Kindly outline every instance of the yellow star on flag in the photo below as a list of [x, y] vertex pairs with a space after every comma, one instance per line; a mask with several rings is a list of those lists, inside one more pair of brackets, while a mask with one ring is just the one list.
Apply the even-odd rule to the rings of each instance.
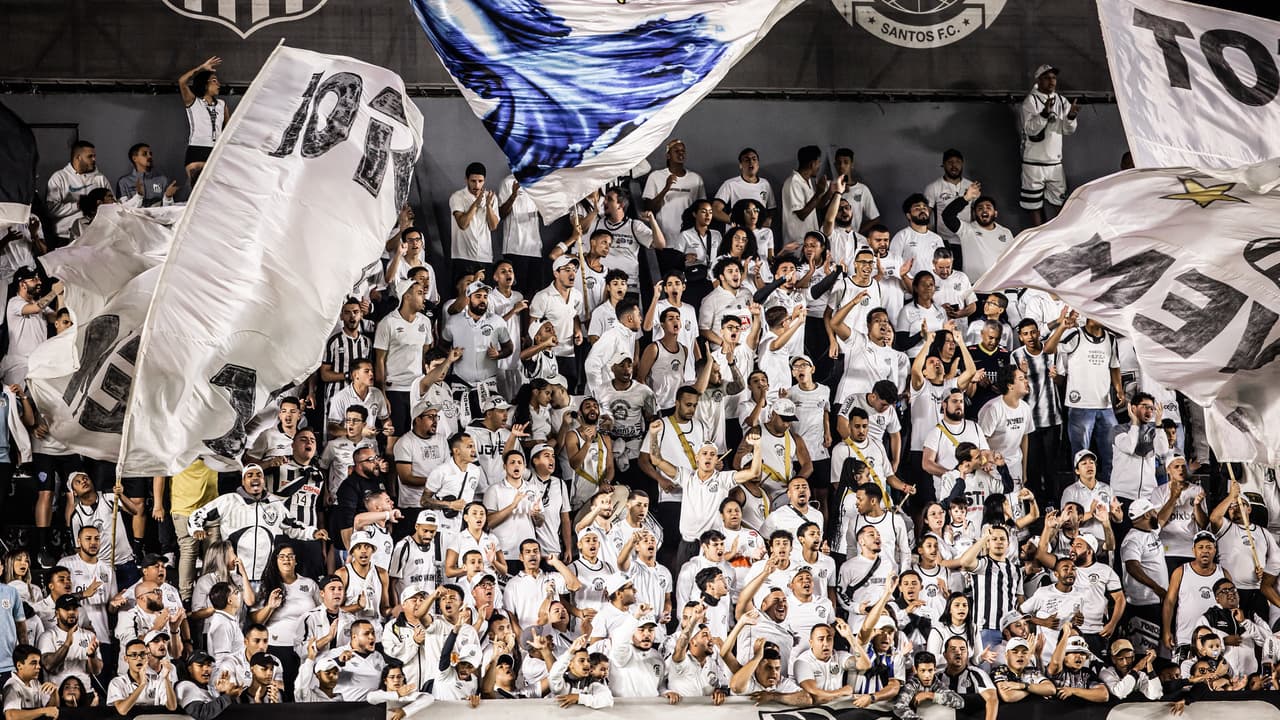
[[1164, 199], [1187, 200], [1194, 202], [1201, 208], [1205, 208], [1217, 201], [1232, 202], [1248, 202], [1240, 198], [1226, 194], [1234, 187], [1236, 183], [1227, 183], [1216, 185], [1206, 186], [1191, 178], [1179, 178], [1184, 188], [1184, 192], [1161, 196]]

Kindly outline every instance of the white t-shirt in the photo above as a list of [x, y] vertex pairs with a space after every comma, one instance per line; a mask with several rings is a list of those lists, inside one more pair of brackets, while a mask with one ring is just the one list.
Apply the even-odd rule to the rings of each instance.
[[1067, 390], [1064, 400], [1067, 407], [1086, 409], [1102, 409], [1110, 407], [1111, 369], [1120, 367], [1115, 337], [1104, 331], [1102, 338], [1095, 338], [1081, 329], [1069, 332], [1059, 343], [1057, 355], [1058, 372], [1067, 374]]
[[419, 312], [412, 321], [407, 320], [397, 311], [392, 311], [377, 324], [373, 346], [375, 350], [385, 351], [386, 387], [387, 391], [407, 391], [413, 379], [421, 375], [423, 368], [423, 347], [432, 339], [427, 315]]
[[[1132, 527], [1121, 542], [1120, 553], [1122, 562], [1136, 561], [1147, 576], [1161, 586], [1167, 588], [1169, 584], [1169, 574], [1163, 544], [1159, 532], [1143, 531]], [[1123, 584], [1126, 600], [1135, 605], [1155, 605], [1161, 603], [1160, 599], [1151, 588], [1131, 577], [1126, 566], [1123, 576]]]
[[793, 171], [782, 186], [783, 240], [787, 243], [800, 243], [807, 232], [819, 230], [818, 211], [816, 207], [802, 220], [795, 214], [813, 198], [816, 192], [811, 180], [805, 178], [797, 171]]
[[[954, 244], [957, 240], [957, 234], [950, 231], [941, 220], [942, 213], [949, 203], [966, 192], [972, 181], [962, 177], [957, 183], [952, 183], [944, 177], [939, 177], [925, 187], [924, 194], [931, 211], [931, 217], [940, 236], [946, 241]], [[967, 266], [968, 259], [966, 255], [965, 260]]]
[[[530, 197], [527, 191], [520, 191], [513, 203], [509, 213], [503, 220], [503, 254], [530, 257], [542, 257], [542, 244], [540, 232], [540, 221], [536, 205]], [[497, 195], [498, 204], [502, 206], [511, 195], [515, 184], [514, 176], [509, 175], [501, 181]]]
[[[438, 433], [430, 438], [424, 438], [411, 431], [400, 437], [396, 443], [394, 451], [394, 458], [397, 465], [408, 464], [412, 475], [426, 479], [432, 470], [444, 463], [449, 457], [447, 439], [442, 434]], [[399, 488], [399, 506], [407, 508], [417, 508], [420, 504], [423, 488], [419, 486], [411, 486], [397, 480]]]
[[31, 352], [48, 338], [48, 319], [44, 311], [24, 316], [21, 311], [30, 301], [16, 295], [9, 299], [6, 310], [9, 338], [8, 355], [25, 358], [30, 356]]
[[792, 424], [792, 431], [803, 439], [812, 461], [824, 460], [831, 456], [824, 443], [825, 431], [824, 414], [830, 411], [830, 391], [824, 385], [818, 384], [811, 390], [804, 390], [798, 385], [791, 386], [787, 396], [795, 403], [797, 411], [797, 421]]
[[[467, 212], [475, 200], [475, 195], [465, 187], [453, 193], [449, 199], [451, 239], [451, 257], [487, 264], [493, 260], [491, 231], [488, 224], [489, 201], [488, 196], [478, 204], [472, 216], [471, 221], [465, 230], [459, 227], [457, 221], [451, 215], [455, 212]], [[497, 210], [496, 204], [492, 209], [496, 216]]]
[[932, 269], [933, 264], [933, 256], [936, 249], [944, 247], [944, 243], [940, 235], [929, 230], [918, 232], [909, 225], [893, 235], [890, 244], [890, 254], [900, 256], [903, 260], [915, 258], [908, 275], [913, 278], [919, 271]]
[[1032, 431], [1032, 416], [1030, 407], [1024, 400], [1019, 400], [1016, 408], [1010, 408], [1002, 397], [997, 396], [986, 403], [978, 412], [978, 422], [982, 435], [987, 438], [992, 450], [1003, 455], [1010, 474], [1016, 481], [1022, 479], [1022, 439]]
[[702, 533], [719, 525], [719, 505], [728, 495], [731, 489], [737, 485], [734, 479], [734, 471], [726, 470], [715, 472], [706, 480], [701, 479], [696, 472], [679, 466], [675, 481], [683, 490], [679, 526], [682, 539], [688, 542], [697, 542]]
[[861, 182], [846, 184], [846, 189], [841, 197], [850, 203], [852, 211], [852, 225], [855, 229], [860, 228], [866, 220], [879, 218], [880, 213], [869, 187]]
[[777, 205], [770, 182], [762, 177], [758, 177], [755, 183], [748, 182], [739, 175], [724, 181], [715, 194], [715, 198], [725, 203], [725, 212], [729, 213], [737, 202], [744, 199], [755, 200], [761, 203], [767, 211], [774, 209]]
[[[683, 214], [696, 200], [706, 198], [706, 193], [702, 177], [697, 173], [686, 169], [685, 174], [677, 178], [675, 182], [664, 198], [663, 205], [656, 214], [658, 225], [667, 241], [678, 238], [680, 234]], [[642, 195], [645, 200], [653, 199], [662, 192], [671, 173], [667, 168], [652, 171], [647, 177]]]

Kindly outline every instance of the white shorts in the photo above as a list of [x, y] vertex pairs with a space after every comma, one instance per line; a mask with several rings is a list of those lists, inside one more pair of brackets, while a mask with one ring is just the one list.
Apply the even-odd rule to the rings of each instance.
[[1042, 208], [1045, 201], [1059, 207], [1063, 204], [1066, 193], [1065, 173], [1062, 165], [1038, 165], [1023, 163], [1021, 167], [1021, 176], [1020, 207], [1026, 210], [1037, 210]]

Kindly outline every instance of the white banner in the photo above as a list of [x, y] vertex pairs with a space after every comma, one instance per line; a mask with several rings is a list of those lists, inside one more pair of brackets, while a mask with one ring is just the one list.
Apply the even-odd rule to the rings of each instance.
[[606, 3], [595, 0], [544, 0], [532, 3], [493, 4], [482, 0], [412, 0], [426, 34], [471, 107], [507, 157], [516, 178], [547, 221], [564, 215], [575, 203], [613, 179], [629, 173], [668, 137], [678, 120], [721, 82], [729, 70], [802, 0], [658, 0]]
[[29, 357], [28, 388], [32, 398], [49, 428], [49, 435], [75, 453], [103, 461], [117, 461], [128, 394], [133, 378], [141, 327], [152, 298], [160, 267], [154, 267], [133, 279], [111, 296], [96, 314], [75, 314], [75, 323], [71, 328], [39, 345]]
[[[1276, 43], [1280, 35], [1280, 22], [1174, 0], [1098, 0], [1098, 10], [1119, 109], [1137, 168], [1194, 167], [1208, 170], [1238, 167], [1280, 156], [1280, 69], [1277, 64]], [[1253, 187], [1265, 190], [1280, 184], [1280, 168], [1273, 163]]]
[[123, 475], [173, 474], [203, 454], [237, 459], [245, 448], [247, 425], [276, 391], [305, 379], [316, 368], [343, 301], [365, 266], [378, 257], [407, 193], [421, 143], [422, 116], [406, 97], [402, 80], [390, 71], [352, 59], [281, 47], [271, 55], [241, 102], [204, 169], [159, 276], [138, 349], [136, 377], [123, 430], [120, 470]]
[[97, 315], [111, 297], [143, 272], [164, 263], [173, 240], [173, 227], [181, 218], [185, 206], [133, 208], [117, 203], [101, 206], [94, 220], [80, 237], [69, 245], [40, 257], [39, 261], [48, 275], [62, 280], [66, 286], [65, 303], [77, 320], [87, 320]]
[[1280, 216], [1280, 190], [1264, 194], [1187, 169], [1128, 171], [1095, 181], [1079, 188], [1052, 222], [1021, 234], [977, 285], [983, 292], [1028, 285], [1052, 292], [1080, 312], [1133, 339], [1142, 370], [1159, 383], [1178, 390], [1200, 405], [1214, 405], [1214, 415], [1245, 434], [1247, 439], [1213, 445], [1219, 459], [1280, 465], [1280, 392], [1276, 387], [1280, 332], [1280, 239], [1270, 237]]

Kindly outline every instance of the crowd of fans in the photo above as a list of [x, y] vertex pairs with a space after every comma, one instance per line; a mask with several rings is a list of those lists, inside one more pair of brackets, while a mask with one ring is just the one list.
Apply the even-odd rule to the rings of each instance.
[[[50, 432], [24, 385], [27, 355], [50, 335], [75, 326], [61, 284], [36, 267], [37, 256], [82, 234], [102, 203], [173, 204], [180, 184], [154, 172], [148, 145], [130, 148], [131, 172], [112, 184], [97, 168], [94, 146], [77, 142], [69, 165], [49, 180], [47, 203], [55, 224], [9, 228], [1, 268], [11, 280], [0, 429], [0, 471], [8, 488], [29, 477], [34, 499], [9, 517], [34, 518], [33, 546], [7, 550], [0, 589], [0, 668], [6, 720], [52, 717], [68, 706], [121, 714], [175, 710], [206, 720], [239, 703], [370, 701], [398, 720], [439, 701], [553, 697], [563, 706], [607, 707], [620, 697], [727, 699], [802, 705], [844, 702], [911, 720], [929, 703], [993, 715], [1000, 702], [1169, 699], [1177, 704], [1225, 691], [1275, 688], [1280, 549], [1235, 481], [1208, 481], [1184, 455], [1193, 418], [1177, 394], [1138, 372], [1131, 344], [1037, 289], [978, 295], [972, 286], [1014, 237], [956, 149], [945, 151], [939, 179], [882, 214], [849, 149], [799, 148], [796, 168], [775, 193], [754, 148], [739, 153], [740, 173], [710, 193], [675, 139], [635, 200], [626, 178], [581, 201], [546, 258], [537, 209], [511, 176], [494, 184], [481, 164], [465, 167], [465, 185], [449, 198], [450, 255], [436, 258], [409, 208], [344, 305], [315, 376], [277, 399], [278, 422], [259, 434], [238, 464], [202, 457], [174, 477], [115, 479], [113, 465], [73, 455]], [[1062, 202], [1062, 137], [1075, 129], [1077, 107], [1056, 93], [1057, 69], [1044, 65], [1022, 109], [1024, 210]], [[186, 182], [195, 181], [227, 117], [212, 59], [181, 77], [191, 130]]]

